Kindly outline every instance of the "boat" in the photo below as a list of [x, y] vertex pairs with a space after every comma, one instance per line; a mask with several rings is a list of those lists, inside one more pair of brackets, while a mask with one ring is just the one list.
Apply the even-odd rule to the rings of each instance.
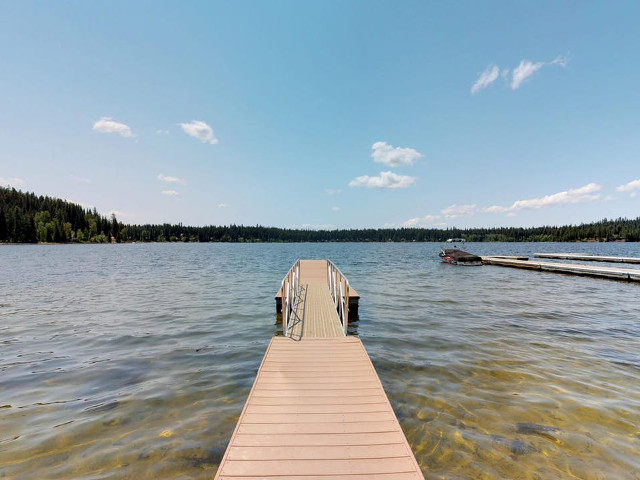
[[442, 262], [454, 265], [473, 266], [478, 266], [484, 264], [481, 257], [470, 253], [463, 250], [458, 247], [463, 247], [466, 241], [461, 238], [453, 238], [447, 240], [441, 247], [439, 255], [442, 259]]

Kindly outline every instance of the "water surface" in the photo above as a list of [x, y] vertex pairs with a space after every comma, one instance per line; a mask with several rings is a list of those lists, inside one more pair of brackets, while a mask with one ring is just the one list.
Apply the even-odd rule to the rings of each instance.
[[[297, 258], [332, 258], [361, 295], [360, 318], [350, 329], [363, 340], [426, 478], [640, 479], [640, 284], [496, 267], [455, 267], [438, 263], [438, 244], [159, 244], [0, 246], [0, 478], [41, 479], [205, 479], [215, 474], [271, 336], [278, 332], [273, 298], [286, 271]], [[640, 244], [470, 244], [468, 250], [480, 254], [532, 254], [537, 251], [640, 256]]]

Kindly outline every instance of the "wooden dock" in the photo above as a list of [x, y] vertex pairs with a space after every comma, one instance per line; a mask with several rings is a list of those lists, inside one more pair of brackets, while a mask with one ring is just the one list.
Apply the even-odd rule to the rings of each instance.
[[602, 256], [587, 254], [559, 253], [535, 253], [534, 257], [538, 258], [557, 259], [603, 262], [614, 263], [640, 264], [640, 257], [630, 257], [608, 256]]
[[[286, 336], [272, 338], [257, 374], [255, 381], [216, 476], [220, 480], [253, 480], [262, 479], [283, 480], [338, 479], [361, 480], [404, 480], [424, 478], [393, 411], [379, 379], [362, 343], [359, 338], [344, 336], [348, 319], [348, 299], [350, 288], [346, 279], [329, 261], [298, 261], [283, 281], [283, 322], [289, 321]], [[291, 285], [296, 292], [295, 301], [291, 302]]]
[[604, 278], [627, 281], [636, 281], [640, 282], [640, 269], [629, 269], [565, 263], [555, 262], [525, 261], [496, 257], [481, 257], [486, 264], [517, 268], [521, 268], [542, 271], [569, 274]]

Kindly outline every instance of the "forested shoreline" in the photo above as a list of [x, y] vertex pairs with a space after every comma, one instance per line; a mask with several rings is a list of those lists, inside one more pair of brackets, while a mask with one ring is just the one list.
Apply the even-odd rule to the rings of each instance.
[[0, 243], [83, 243], [158, 242], [438, 242], [454, 237], [462, 237], [469, 241], [480, 242], [517, 242], [636, 241], [640, 241], [640, 217], [633, 219], [620, 218], [613, 220], [604, 219], [600, 221], [586, 224], [561, 226], [477, 228], [461, 229], [409, 228], [311, 230], [239, 225], [193, 227], [180, 224], [144, 225], [128, 225], [118, 221], [114, 214], [109, 217], [101, 215], [95, 209], [87, 209], [79, 205], [60, 199], [21, 192], [12, 188], [0, 187]]

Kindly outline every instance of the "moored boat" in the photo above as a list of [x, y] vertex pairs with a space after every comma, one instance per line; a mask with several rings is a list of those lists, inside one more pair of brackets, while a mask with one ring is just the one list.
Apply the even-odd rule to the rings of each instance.
[[462, 250], [459, 246], [464, 246], [466, 241], [461, 238], [453, 238], [447, 240], [441, 247], [439, 255], [442, 259], [442, 262], [454, 265], [475, 266], [484, 265], [481, 257]]

